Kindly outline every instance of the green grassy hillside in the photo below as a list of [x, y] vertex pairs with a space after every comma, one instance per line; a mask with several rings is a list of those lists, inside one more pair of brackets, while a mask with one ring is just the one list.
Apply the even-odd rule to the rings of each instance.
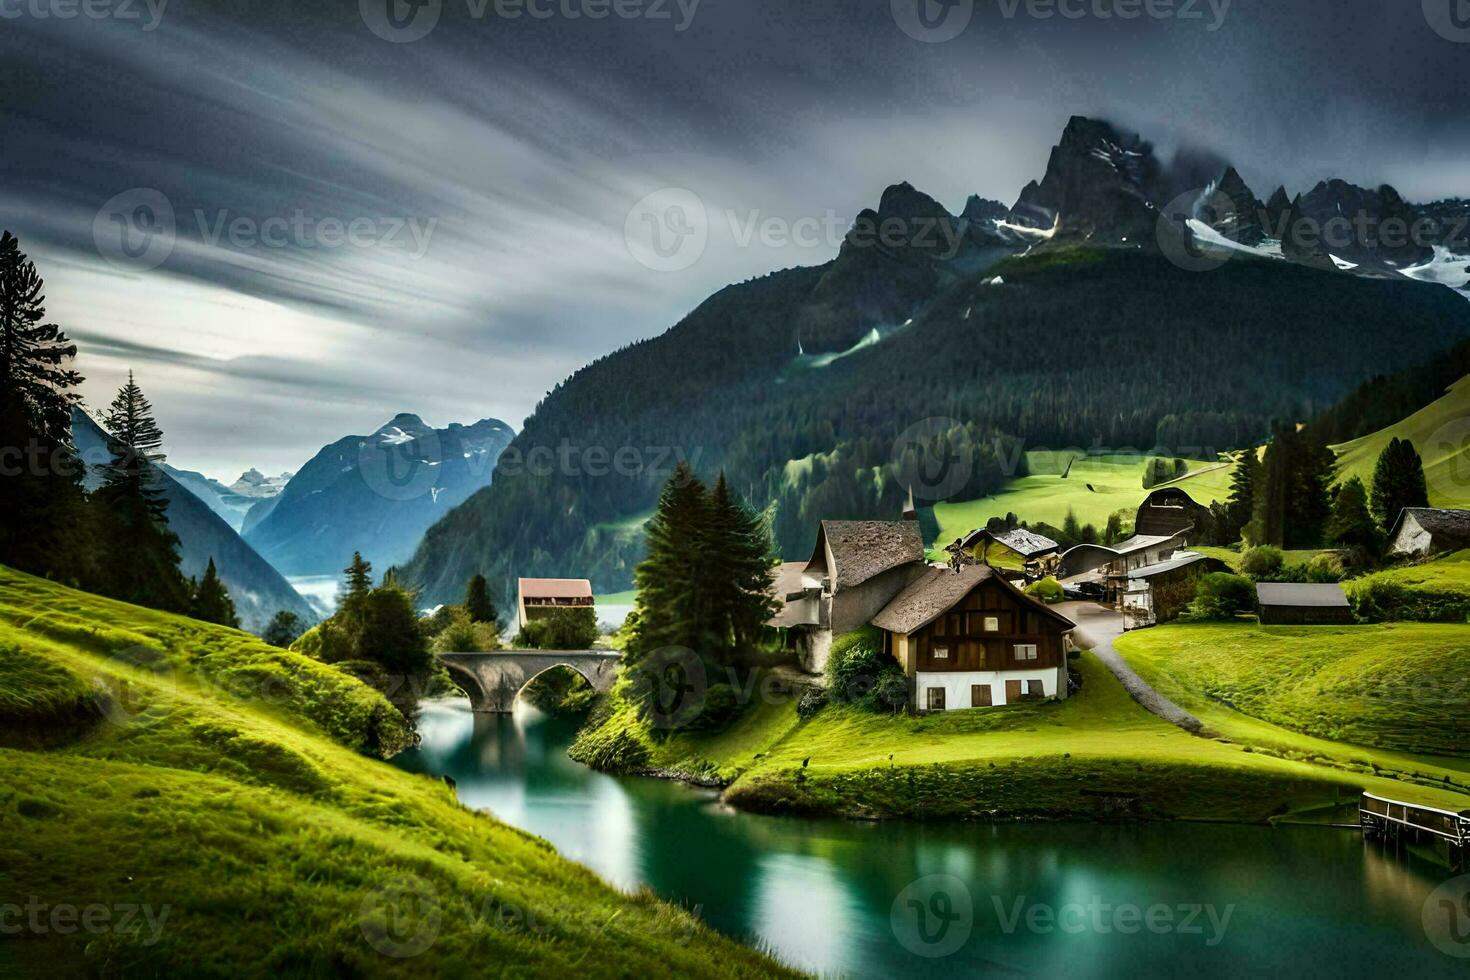
[[[450, 787], [427, 777], [410, 775], [352, 750], [395, 740], [379, 712], [392, 710], [378, 694], [330, 668], [263, 645], [249, 636], [103, 600], [0, 568], [0, 826], [0, 894], [30, 910], [22, 932], [0, 944], [0, 975], [372, 976], [377, 975], [778, 975], [780, 965], [707, 929], [692, 916], [646, 894], [624, 895], [537, 839], [459, 805]], [[78, 911], [91, 915], [89, 927], [79, 928]]]
[[1470, 507], [1470, 375], [1451, 387], [1444, 396], [1400, 422], [1374, 433], [1336, 447], [1342, 477], [1359, 476], [1370, 486], [1375, 463], [1392, 438], [1407, 438], [1413, 443], [1423, 460], [1431, 505], [1441, 507], [1461, 508]]
[[1145, 712], [1098, 661], [1086, 654], [1076, 662], [1084, 681], [1080, 694], [1065, 701], [915, 717], [877, 715], [834, 705], [801, 722], [790, 700], [774, 699], [753, 707], [725, 732], [664, 734], [639, 721], [632, 707], [615, 698], [597, 710], [572, 749], [574, 757], [613, 770], [678, 772], [698, 780], [727, 785], [726, 800], [742, 807], [773, 812], [810, 811], [867, 817], [1096, 818], [1124, 799], [1133, 815], [1151, 818], [1220, 819], [1259, 823], [1274, 816], [1350, 804], [1363, 788], [1439, 806], [1470, 808], [1470, 764], [1291, 740], [1294, 734], [1265, 725], [1228, 740], [1193, 736]]
[[[1079, 457], [1072, 453], [1041, 451], [1027, 453], [1029, 476], [1011, 481], [1000, 493], [965, 503], [935, 505], [934, 512], [940, 526], [938, 542], [946, 543], [986, 524], [991, 518], [1013, 513], [1029, 523], [1044, 522], [1060, 528], [1070, 509], [1082, 524], [1092, 523], [1100, 530], [1105, 526], [1109, 515], [1118, 510], [1127, 511], [1129, 522], [1147, 493], [1142, 484], [1148, 457], [1136, 455]], [[1191, 475], [1173, 484], [1185, 489], [1199, 503], [1206, 505], [1228, 497], [1232, 464], [1196, 460], [1190, 462]], [[1061, 476], [1070, 461], [1072, 466], [1065, 479]]]
[[1343, 743], [1400, 752], [1470, 759], [1470, 715], [1463, 709], [1470, 698], [1470, 632], [1460, 625], [1398, 624], [1339, 627], [1267, 627], [1238, 623], [1176, 625], [1126, 634], [1116, 648], [1151, 682], [1172, 699], [1177, 693], [1187, 709], [1201, 700], [1304, 734]]

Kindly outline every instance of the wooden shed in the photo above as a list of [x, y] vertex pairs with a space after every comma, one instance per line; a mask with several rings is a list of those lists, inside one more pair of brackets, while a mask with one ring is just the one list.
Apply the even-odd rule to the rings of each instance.
[[1258, 583], [1257, 588], [1259, 618], [1261, 625], [1340, 625], [1354, 623], [1352, 611], [1343, 589], [1338, 584]]

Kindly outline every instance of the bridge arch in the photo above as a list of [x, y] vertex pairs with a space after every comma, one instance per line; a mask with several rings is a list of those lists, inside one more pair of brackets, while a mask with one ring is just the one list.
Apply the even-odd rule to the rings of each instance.
[[598, 692], [609, 691], [615, 679], [620, 656], [617, 651], [601, 650], [573, 651], [541, 651], [508, 650], [485, 653], [444, 653], [437, 656], [469, 695], [473, 711], [490, 713], [509, 713], [521, 691], [530, 681], [551, 669], [566, 667], [577, 672]]

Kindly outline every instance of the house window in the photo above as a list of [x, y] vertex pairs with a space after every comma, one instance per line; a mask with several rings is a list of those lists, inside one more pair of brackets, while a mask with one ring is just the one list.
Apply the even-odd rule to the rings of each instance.
[[941, 687], [932, 687], [927, 689], [927, 707], [929, 711], [941, 711], [945, 710], [945, 689]]
[[1014, 658], [1018, 661], [1033, 661], [1038, 659], [1038, 645], [1034, 644], [1017, 644], [1014, 648]]
[[932, 657], [936, 660], [948, 660], [950, 657], [950, 652], [948, 646], [937, 646], [933, 648]]
[[1035, 698], [1044, 698], [1044, 692], [1043, 682], [1040, 680], [1030, 680], [1027, 682], [1028, 688], [1027, 693], [1028, 697]]
[[1000, 630], [999, 617], [995, 616], [985, 616], [983, 619], [983, 628], [985, 632], [997, 632]]
[[993, 703], [993, 697], [991, 685], [971, 685], [971, 707], [990, 707]]

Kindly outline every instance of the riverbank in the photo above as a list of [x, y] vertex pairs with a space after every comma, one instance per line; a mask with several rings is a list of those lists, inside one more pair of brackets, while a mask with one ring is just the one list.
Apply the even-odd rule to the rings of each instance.
[[1363, 790], [1447, 808], [1470, 808], [1470, 794], [1440, 785], [1414, 783], [1335, 757], [1271, 742], [1259, 733], [1211, 738], [1191, 735], [1143, 710], [1091, 653], [1074, 662], [1084, 681], [1079, 694], [1065, 701], [914, 717], [873, 715], [851, 707], [829, 706], [803, 722], [790, 699], [753, 704], [730, 728], [718, 733], [661, 733], [638, 719], [632, 706], [611, 695], [596, 708], [569, 753], [576, 760], [608, 772], [673, 776], [722, 787], [725, 802], [754, 812], [824, 814], [866, 819], [1073, 820], [1199, 820], [1263, 824], [1283, 817], [1321, 819], [1348, 813]]
[[234, 631], [95, 597], [0, 568], [0, 817], [4, 899], [25, 909], [21, 931], [0, 944], [0, 974], [253, 976], [510, 973], [524, 975], [772, 976], [792, 973], [774, 960], [715, 932], [691, 913], [642, 891], [621, 893], [586, 868], [560, 857], [546, 841], [463, 806], [444, 780], [410, 774], [371, 757], [401, 748], [406, 728], [383, 697], [350, 676]]

